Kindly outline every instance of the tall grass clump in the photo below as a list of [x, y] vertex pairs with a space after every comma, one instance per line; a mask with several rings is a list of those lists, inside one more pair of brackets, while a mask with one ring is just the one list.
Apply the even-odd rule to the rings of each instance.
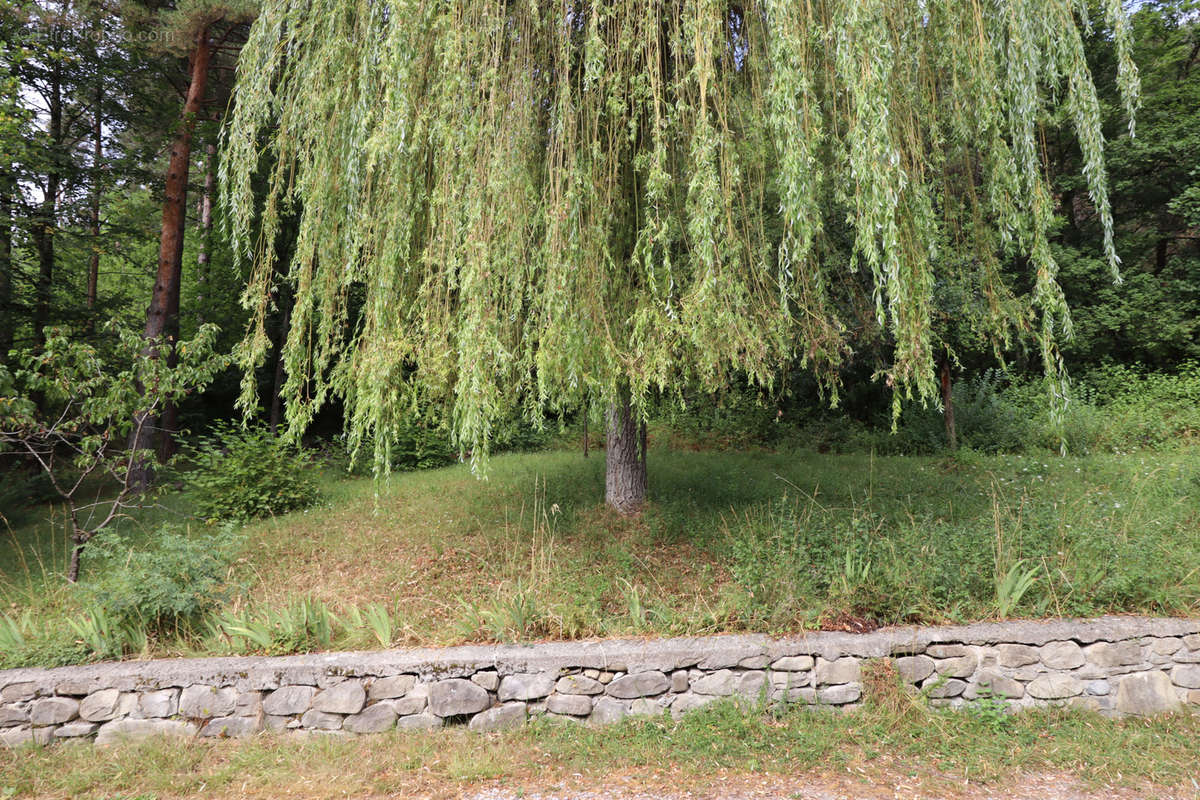
[[925, 618], [933, 609], [930, 599], [921, 594], [920, 583], [912, 578], [918, 563], [905, 561], [879, 532], [884, 521], [863, 505], [835, 515], [811, 498], [796, 500], [786, 498], [753, 509], [723, 523], [722, 534], [728, 567], [739, 587], [745, 592], [744, 613], [748, 622], [775, 626], [788, 623], [827, 624], [865, 627], [887, 622], [901, 622]]
[[399, 635], [399, 616], [395, 609], [376, 602], [365, 606], [350, 605], [338, 612], [318, 598], [304, 596], [280, 606], [260, 604], [249, 607], [233, 607], [210, 614], [204, 622], [205, 632], [199, 647], [209, 652], [246, 654], [255, 653], [276, 655], [312, 652], [336, 649], [385, 649], [395, 645]]

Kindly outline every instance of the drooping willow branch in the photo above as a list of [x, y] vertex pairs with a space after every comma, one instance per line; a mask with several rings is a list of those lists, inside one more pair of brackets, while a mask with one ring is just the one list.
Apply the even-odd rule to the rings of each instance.
[[[345, 398], [352, 442], [377, 441], [377, 464], [400, 421], [417, 403], [447, 402], [457, 442], [482, 458], [494, 422], [521, 404], [533, 415], [576, 406], [588, 395], [606, 401], [628, 386], [637, 404], [650, 391], [690, 382], [715, 388], [736, 371], [770, 387], [782, 364], [798, 359], [812, 366], [835, 393], [837, 369], [852, 344], [828, 286], [842, 274], [862, 270], [872, 289], [876, 316], [895, 344], [888, 380], [900, 395], [936, 398], [930, 326], [935, 282], [962, 263], [982, 264], [980, 294], [998, 310], [1012, 294], [995, 265], [1006, 254], [1027, 259], [1034, 289], [1020, 302], [1036, 311], [1047, 374], [1060, 374], [1056, 344], [1071, 328], [1048, 238], [1054, 206], [1038, 144], [1038, 124], [1054, 101], [1063, 103], [1082, 145], [1085, 177], [1103, 228], [1108, 259], [1116, 271], [1097, 99], [1081, 45], [1088, 4], [1082, 0], [599, 0], [266, 0], [240, 59], [236, 107], [226, 132], [221, 182], [236, 247], [256, 264], [245, 300], [255, 315], [239, 357], [248, 369], [262, 362], [270, 344], [264, 326], [277, 273], [292, 285], [295, 301], [286, 346], [288, 416], [293, 430], [302, 429], [332, 393]], [[1120, 0], [1106, 0], [1104, 21], [1118, 55], [1119, 82], [1131, 116], [1139, 93]], [[281, 271], [272, 248], [281, 219], [292, 212], [300, 218], [296, 252]], [[852, 257], [840, 259], [824, 242], [830, 213], [843, 214], [853, 233]], [[267, 169], [266, 201], [256, 201], [252, 176]], [[1001, 335], [1005, 313], [980, 314]]]

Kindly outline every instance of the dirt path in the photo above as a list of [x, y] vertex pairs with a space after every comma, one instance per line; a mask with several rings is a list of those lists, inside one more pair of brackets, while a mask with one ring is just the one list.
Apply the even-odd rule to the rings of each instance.
[[635, 774], [616, 775], [600, 784], [582, 780], [535, 786], [499, 786], [467, 791], [459, 795], [463, 800], [978, 800], [998, 798], [1005, 800], [1200, 800], [1200, 785], [1173, 788], [1157, 786], [1128, 787], [1088, 784], [1068, 774], [1026, 774], [1007, 781], [986, 784], [943, 775], [872, 771], [869, 776], [852, 773], [760, 776], [729, 774], [695, 785], [672, 787], [668, 776], [639, 777]]

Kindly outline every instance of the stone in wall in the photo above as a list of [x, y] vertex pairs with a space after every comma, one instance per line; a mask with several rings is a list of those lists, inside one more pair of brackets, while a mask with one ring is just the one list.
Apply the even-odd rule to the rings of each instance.
[[54, 725], [68, 722], [76, 717], [79, 707], [79, 702], [71, 698], [57, 697], [50, 697], [34, 700], [30, 712], [30, 722], [34, 727]]
[[647, 671], [634, 674], [628, 674], [615, 679], [607, 687], [606, 693], [616, 698], [627, 699], [657, 695], [667, 691], [671, 686], [671, 681], [660, 671]]
[[1039, 663], [1040, 657], [1037, 648], [1021, 644], [1002, 644], [997, 647], [1000, 667], [1016, 668]]
[[546, 707], [547, 711], [553, 714], [583, 717], [588, 716], [592, 711], [593, 701], [591, 695], [577, 694], [556, 694], [548, 698]]
[[1180, 703], [1170, 679], [1161, 670], [1128, 675], [1121, 678], [1118, 683], [1115, 701], [1115, 709], [1118, 713], [1142, 716], [1146, 716], [1179, 710]]
[[397, 729], [402, 730], [431, 730], [439, 728], [443, 726], [446, 722], [442, 718], [427, 712], [401, 717], [397, 720]]
[[[381, 678], [372, 681], [368, 695], [371, 700], [398, 698], [405, 696], [414, 686], [416, 682], [416, 675], [396, 675]], [[495, 672], [490, 674], [494, 676]]]
[[1070, 670], [1081, 666], [1087, 661], [1081, 647], [1074, 640], [1048, 643], [1040, 649], [1040, 661], [1048, 668], [1056, 670]]
[[121, 693], [116, 689], [101, 689], [85, 697], [80, 706], [80, 717], [85, 720], [95, 722], [104, 722], [112, 719], [117, 715]]
[[398, 716], [393, 704], [380, 702], [344, 719], [343, 728], [348, 731], [355, 733], [371, 733], [387, 731], [395, 727]]
[[522, 702], [510, 702], [484, 711], [475, 715], [471, 720], [468, 726], [471, 730], [486, 731], [501, 730], [519, 725], [525, 722], [528, 713], [526, 704]]
[[816, 683], [820, 685], [833, 684], [843, 684], [860, 680], [861, 660], [853, 657], [843, 657], [832, 661], [821, 658], [817, 660], [815, 669]]
[[1077, 696], [1083, 693], [1083, 685], [1079, 679], [1069, 674], [1053, 673], [1047, 673], [1036, 678], [1026, 686], [1026, 690], [1031, 697], [1042, 700], [1061, 700]]
[[239, 716], [234, 716], [209, 720], [198, 734], [203, 737], [236, 738], [248, 736], [258, 732], [263, 728], [262, 723], [257, 717]]
[[933, 674], [936, 665], [933, 659], [926, 655], [904, 656], [896, 659], [896, 667], [902, 679], [908, 683], [918, 683]]
[[1091, 645], [1084, 649], [1086, 661], [1098, 667], [1116, 667], [1139, 664], [1142, 660], [1142, 649], [1139, 643], [1133, 640], [1117, 643], [1102, 642]]
[[428, 705], [432, 713], [442, 718], [476, 713], [490, 706], [490, 698], [487, 691], [470, 681], [459, 678], [452, 678], [436, 682], [429, 688]]
[[770, 664], [772, 670], [788, 672], [802, 672], [810, 670], [815, 666], [815, 661], [813, 657], [809, 655], [802, 655], [798, 656], [791, 656], [779, 658]]
[[145, 718], [164, 718], [174, 716], [179, 710], [180, 693], [178, 689], [163, 689], [165, 690], [149, 691], [137, 695], [137, 702], [138, 716]]
[[485, 671], [474, 674], [470, 677], [471, 681], [488, 691], [493, 691], [497, 690], [500, 680], [498, 673], [491, 671]]
[[366, 694], [360, 681], [356, 680], [345, 680], [325, 689], [315, 695], [312, 701], [312, 708], [317, 711], [345, 715], [358, 713], [364, 706], [366, 699]]
[[1192, 689], [1200, 689], [1200, 664], [1186, 663], [1174, 667], [1171, 671], [1171, 679], [1173, 683], [1180, 687]]
[[142, 739], [153, 736], [169, 736], [189, 738], [197, 733], [197, 725], [175, 720], [155, 720], [121, 719], [105, 723], [98, 730], [95, 741], [97, 745], [115, 744], [122, 741]]
[[[555, 685], [555, 690], [558, 694], [571, 695], [591, 695], [602, 694], [605, 690], [605, 686], [600, 681], [582, 674], [572, 674], [560, 678]], [[685, 680], [687, 673], [683, 673]]]
[[268, 695], [263, 701], [263, 710], [267, 715], [282, 716], [300, 714], [308, 710], [316, 693], [316, 689], [311, 686], [288, 685], [280, 687]]
[[231, 687], [219, 687], [201, 684], [189, 686], [183, 689], [179, 703], [179, 714], [183, 717], [191, 719], [204, 719], [231, 715], [236, 708], [237, 690]]
[[596, 699], [590, 718], [592, 722], [599, 724], [607, 724], [617, 722], [629, 714], [629, 704], [607, 696]]
[[513, 700], [531, 700], [546, 697], [554, 690], [557, 676], [551, 673], [546, 672], [537, 674], [518, 674], [506, 676], [500, 680], [497, 695], [501, 702]]

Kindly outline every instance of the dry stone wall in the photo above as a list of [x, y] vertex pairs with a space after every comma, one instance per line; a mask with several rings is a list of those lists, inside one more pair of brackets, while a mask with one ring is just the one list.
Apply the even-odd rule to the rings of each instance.
[[266, 731], [298, 731], [346, 735], [460, 724], [481, 732], [509, 727], [540, 716], [603, 724], [632, 715], [681, 715], [723, 697], [852, 709], [860, 700], [862, 665], [872, 659], [892, 659], [902, 680], [925, 691], [934, 704], [958, 708], [984, 695], [1003, 699], [1013, 708], [1065, 703], [1111, 715], [1145, 715], [1200, 708], [1200, 620], [1110, 617], [1091, 620], [989, 623], [958, 627], [896, 628], [861, 634], [819, 632], [794, 637], [730, 636], [642, 641], [574, 642], [273, 657], [187, 659], [0, 671], [0, 743], [10, 746], [94, 737], [98, 744], [153, 735], [239, 737]]

